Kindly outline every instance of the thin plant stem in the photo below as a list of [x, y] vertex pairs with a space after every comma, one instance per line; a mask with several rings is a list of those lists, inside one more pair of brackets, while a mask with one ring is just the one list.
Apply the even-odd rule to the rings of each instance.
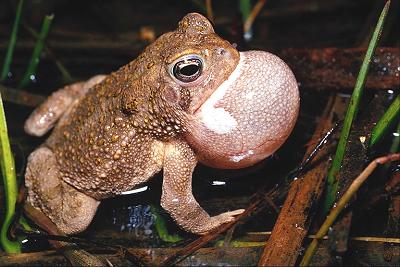
[[13, 155], [11, 151], [9, 140], [6, 119], [2, 99], [0, 93], [0, 158], [1, 170], [3, 178], [3, 182], [5, 194], [5, 213], [4, 220], [2, 223], [0, 233], [0, 241], [3, 248], [7, 253], [20, 253], [21, 251], [20, 245], [18, 242], [9, 240], [8, 235], [9, 227], [13, 221], [15, 214], [15, 207], [17, 199], [18, 193], [17, 181], [16, 177], [15, 166]]
[[[350, 240], [368, 242], [383, 242], [400, 244], [400, 238], [384, 237], [361, 236], [360, 236], [354, 236], [356, 237], [351, 237], [349, 238]], [[268, 231], [264, 232], [249, 232], [246, 234], [251, 235], [266, 235], [268, 236], [272, 234], [272, 231]], [[308, 235], [307, 238], [311, 239], [315, 239], [316, 237], [316, 235], [310, 234], [312, 235]], [[329, 239], [328, 236], [325, 235], [324, 237], [318, 239], [328, 240]], [[265, 243], [267, 242], [263, 241], [263, 245], [265, 245]]]
[[245, 22], [243, 27], [244, 33], [247, 33], [251, 28], [255, 20], [259, 13], [262, 9], [266, 1], [267, 0], [258, 0], [258, 1], [253, 8], [250, 13]]
[[400, 121], [398, 124], [395, 132], [396, 134], [393, 139], [392, 144], [390, 150], [393, 153], [395, 153], [399, 151], [400, 137]]
[[[359, 236], [361, 237], [351, 237], [348, 239], [352, 241], [371, 242], [389, 243], [396, 244], [400, 244], [400, 240], [399, 238], [381, 237], [363, 236]], [[237, 247], [241, 248], [246, 247], [261, 247], [265, 246], [267, 242], [265, 241], [244, 241], [234, 240], [229, 243], [229, 247]], [[224, 240], [220, 240], [216, 242], [215, 247], [223, 247], [224, 245]], [[307, 238], [310, 239], [316, 239], [316, 235], [308, 235]], [[328, 236], [324, 236], [323, 238], [319, 238], [319, 240], [329, 240]]]
[[1, 74], [0, 79], [0, 81], [4, 81], [8, 75], [10, 71], [10, 67], [12, 60], [16, 43], [20, 21], [22, 10], [22, 8], [24, 0], [20, 0], [18, 4], [15, 18], [10, 39], [8, 46], [7, 51], [3, 65]]
[[336, 205], [331, 211], [322, 225], [316, 234], [315, 237], [308, 247], [300, 264], [300, 266], [307, 266], [310, 264], [312, 257], [317, 249], [319, 240], [323, 238], [326, 234], [333, 223], [340, 213], [346, 206], [346, 205], [357, 191], [379, 164], [384, 164], [393, 161], [400, 160], [400, 153], [399, 153], [381, 157], [376, 159], [371, 162], [363, 171], [353, 182]]
[[347, 142], [352, 124], [356, 116], [363, 91], [364, 86], [366, 81], [371, 60], [376, 48], [383, 28], [384, 22], [390, 6], [390, 0], [388, 0], [385, 5], [381, 13], [373, 34], [363, 61], [358, 75], [349, 106], [346, 113], [337, 149], [331, 167], [328, 172], [327, 181], [327, 188], [324, 203], [324, 212], [327, 213], [334, 202], [336, 198], [339, 180], [338, 182], [337, 176], [340, 170], [346, 147]]
[[251, 6], [251, 1], [249, 0], [240, 0], [239, 3], [239, 7], [242, 17], [242, 23], [244, 24], [247, 19], [249, 16], [251, 12], [252, 7]]
[[209, 20], [213, 23], [214, 23], [214, 19], [212, 5], [212, 0], [206, 0], [206, 4], [207, 16]]
[[[61, 74], [63, 78], [63, 82], [66, 83], [72, 83], [73, 79], [70, 73], [60, 60], [58, 60], [56, 56], [53, 52], [48, 46], [45, 41], [44, 48], [44, 50], [47, 55], [53, 60]], [[23, 27], [27, 30], [30, 35], [37, 39], [39, 38], [39, 34], [31, 27], [26, 23], [22, 22]]]
[[19, 88], [25, 87], [32, 80], [32, 76], [34, 76], [36, 72], [37, 67], [40, 61], [40, 57], [44, 46], [44, 42], [47, 36], [52, 21], [54, 17], [54, 15], [46, 15], [43, 21], [42, 27], [35, 45], [27, 70], [24, 75], [18, 87]]

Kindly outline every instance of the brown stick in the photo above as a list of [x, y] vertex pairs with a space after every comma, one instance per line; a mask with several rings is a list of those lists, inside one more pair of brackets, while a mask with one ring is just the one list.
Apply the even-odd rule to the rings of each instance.
[[214, 23], [214, 19], [212, 5], [212, 1], [210, 0], [206, 0], [206, 4], [207, 18], [213, 23]]
[[[316, 89], [323, 88], [331, 88], [339, 90], [348, 89], [353, 89], [359, 69], [361, 65], [365, 51], [365, 48], [353, 48], [349, 49], [331, 48], [325, 48], [323, 49], [284, 49], [280, 55], [288, 64], [292, 69], [302, 88], [312, 88]], [[391, 89], [400, 87], [400, 48], [378, 48], [371, 64], [370, 70], [365, 88], [386, 89]]]
[[10, 88], [0, 85], [0, 92], [4, 100], [7, 101], [24, 106], [35, 107], [41, 103], [45, 100], [45, 96], [29, 93], [27, 92], [22, 90], [18, 90]]
[[[325, 155], [329, 148], [325, 146], [322, 151], [314, 158], [313, 163], [320, 162], [317, 166], [305, 174], [304, 178], [299, 178], [293, 181], [285, 202], [273, 229], [271, 237], [269, 238], [259, 262], [258, 266], [294, 266], [300, 251], [301, 245], [308, 231], [309, 224], [313, 215], [314, 210], [314, 206], [322, 193], [327, 171], [329, 167], [329, 162], [321, 159]], [[312, 139], [318, 139], [325, 132], [332, 128], [335, 113], [339, 112], [339, 114], [344, 112], [344, 105], [339, 97], [331, 97], [330, 102], [327, 106], [314, 133]], [[306, 155], [310, 154], [314, 146], [309, 146]]]
[[376, 159], [371, 162], [364, 170], [353, 182], [343, 196], [337, 203], [331, 211], [324, 222], [321, 227], [316, 234], [316, 239], [313, 240], [307, 249], [303, 258], [299, 266], [308, 266], [317, 248], [319, 240], [327, 233], [329, 228], [352, 197], [358, 190], [365, 181], [375, 169], [379, 164], [384, 164], [388, 162], [400, 160], [400, 153], [399, 153], [381, 157]]
[[262, 9], [266, 1], [267, 0], [259, 0], [255, 5], [252, 10], [250, 14], [246, 20], [244, 24], [243, 29], [244, 33], [248, 32], [250, 29], [256, 18]]

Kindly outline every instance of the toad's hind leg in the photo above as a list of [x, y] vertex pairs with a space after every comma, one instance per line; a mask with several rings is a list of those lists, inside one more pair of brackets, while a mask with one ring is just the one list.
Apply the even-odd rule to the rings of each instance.
[[103, 75], [97, 75], [84, 82], [78, 82], [64, 87], [56, 91], [50, 96], [38, 107], [34, 111], [29, 117], [25, 123], [24, 129], [28, 134], [36, 136], [42, 136], [51, 129], [64, 113], [66, 113], [73, 103], [75, 101], [81, 96], [86, 94], [88, 90], [94, 86], [102, 81], [106, 77]]
[[85, 230], [91, 221], [95, 213], [100, 202], [76, 190], [75, 188], [61, 180], [58, 165], [52, 151], [46, 147], [40, 147], [29, 155], [25, 178], [25, 182], [28, 189], [28, 201], [31, 205], [40, 210], [48, 217], [49, 217], [60, 230], [66, 234], [77, 233]]

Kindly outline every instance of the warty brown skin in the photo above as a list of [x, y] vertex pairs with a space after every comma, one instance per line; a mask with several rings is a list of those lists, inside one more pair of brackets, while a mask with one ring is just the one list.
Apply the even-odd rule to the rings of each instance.
[[[239, 64], [240, 55], [236, 49], [215, 34], [209, 21], [199, 14], [191, 13], [184, 17], [175, 31], [163, 35], [145, 49], [137, 59], [108, 76], [97, 76], [85, 82], [67, 86], [51, 95], [27, 120], [24, 128], [28, 133], [39, 136], [43, 135], [55, 125], [54, 130], [44, 144], [30, 155], [25, 176], [29, 203], [42, 211], [66, 234], [84, 231], [91, 221], [101, 200], [125, 192], [146, 181], [159, 171], [163, 170], [163, 182], [161, 204], [183, 229], [198, 234], [204, 234], [223, 223], [230, 221], [243, 210], [238, 210], [211, 217], [200, 206], [192, 195], [192, 173], [199, 159], [207, 164], [207, 158], [218, 158], [219, 153], [208, 149], [202, 154], [202, 144], [205, 140], [220, 139], [228, 134], [235, 135], [234, 131], [221, 136], [210, 130], [203, 136], [198, 132], [192, 135], [187, 131], [193, 131], [194, 125], [199, 125], [199, 130], [208, 123], [196, 118], [203, 105], [231, 75]], [[197, 60], [195, 64], [202, 64], [199, 77], [190, 82], [173, 76], [173, 68], [182, 62], [192, 64], [193, 54]], [[279, 133], [279, 147], [293, 127], [298, 108], [298, 94], [294, 93], [288, 126]], [[267, 156], [263, 148], [255, 160], [246, 161], [241, 165], [227, 159], [226, 155], [231, 154], [231, 150], [226, 147], [226, 154], [222, 153], [220, 167], [240, 167], [252, 164]], [[248, 142], [242, 138], [239, 143]], [[295, 80], [289, 69], [291, 79]]]

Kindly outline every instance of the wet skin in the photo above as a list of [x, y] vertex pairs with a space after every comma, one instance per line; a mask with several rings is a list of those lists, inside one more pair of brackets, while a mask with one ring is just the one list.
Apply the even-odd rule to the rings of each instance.
[[121, 194], [145, 182], [157, 173], [163, 171], [161, 205], [184, 230], [197, 234], [204, 234], [222, 224], [230, 221], [244, 210], [231, 211], [215, 216], [209, 216], [192, 196], [192, 173], [198, 162], [217, 168], [240, 168], [252, 165], [267, 157], [279, 148], [288, 137], [296, 121], [299, 107], [299, 95], [296, 81], [291, 71], [283, 61], [270, 53], [259, 51], [238, 52], [232, 45], [215, 34], [210, 22], [199, 14], [191, 13], [183, 18], [175, 31], [164, 34], [148, 47], [133, 61], [107, 76], [96, 76], [87, 81], [67, 86], [55, 92], [31, 114], [25, 125], [25, 130], [32, 135], [41, 136], [55, 126], [48, 139], [29, 156], [25, 178], [28, 191], [28, 202], [41, 211], [53, 221], [62, 232], [69, 234], [84, 231], [92, 219], [101, 200]]

